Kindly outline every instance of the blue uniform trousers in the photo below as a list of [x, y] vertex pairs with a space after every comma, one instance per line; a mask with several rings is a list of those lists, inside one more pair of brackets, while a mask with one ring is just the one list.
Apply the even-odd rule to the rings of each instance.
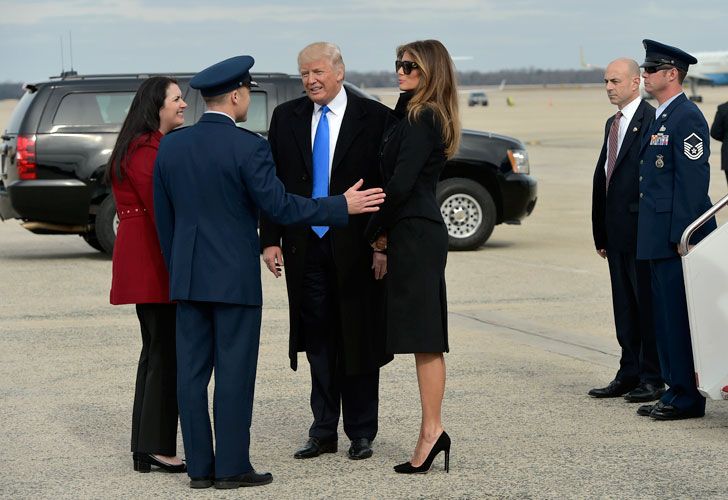
[[658, 351], [663, 378], [670, 387], [660, 400], [664, 403], [672, 405], [677, 408], [688, 411], [705, 411], [705, 398], [697, 391], [696, 383], [682, 266], [680, 257], [650, 260], [652, 280], [654, 321]]
[[[261, 307], [209, 302], [179, 301], [177, 308], [177, 393], [183, 439], [189, 476], [225, 478], [252, 471], [249, 455], [250, 431], [261, 322]], [[215, 384], [213, 404], [216, 444], [214, 450], [208, 406], [208, 387], [213, 367], [215, 371]]]

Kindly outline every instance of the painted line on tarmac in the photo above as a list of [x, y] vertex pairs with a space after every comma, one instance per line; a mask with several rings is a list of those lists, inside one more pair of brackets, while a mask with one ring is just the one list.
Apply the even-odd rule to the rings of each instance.
[[516, 323], [509, 318], [491, 312], [471, 311], [463, 311], [455, 312], [451, 311], [448, 316], [466, 327], [474, 327], [482, 331], [484, 324], [488, 327], [484, 333], [494, 334], [506, 339], [513, 340], [540, 349], [590, 363], [610, 368], [614, 368], [619, 363], [620, 351], [615, 340], [608, 340], [598, 337], [570, 332], [550, 331], [520, 322]]

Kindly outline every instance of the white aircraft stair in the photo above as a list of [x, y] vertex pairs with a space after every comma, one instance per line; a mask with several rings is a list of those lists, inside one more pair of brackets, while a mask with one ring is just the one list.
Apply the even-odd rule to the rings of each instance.
[[696, 380], [699, 390], [704, 396], [715, 400], [728, 399], [728, 223], [723, 224], [692, 248], [688, 248], [688, 241], [693, 232], [706, 222], [720, 210], [728, 205], [728, 196], [726, 196], [684, 230], [680, 244], [690, 326]]

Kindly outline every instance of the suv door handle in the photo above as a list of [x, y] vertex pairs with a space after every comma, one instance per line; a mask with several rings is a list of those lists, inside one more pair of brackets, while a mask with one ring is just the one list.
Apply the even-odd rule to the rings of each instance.
[[11, 140], [11, 136], [5, 134], [1, 136], [0, 137], [3, 141], [7, 141]]

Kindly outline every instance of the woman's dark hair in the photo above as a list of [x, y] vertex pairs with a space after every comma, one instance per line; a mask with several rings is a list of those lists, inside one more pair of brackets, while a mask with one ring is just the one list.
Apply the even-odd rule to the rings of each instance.
[[164, 105], [167, 89], [172, 84], [178, 84], [174, 78], [156, 76], [146, 79], [140, 86], [130, 106], [129, 111], [123, 123], [105, 172], [105, 181], [109, 186], [114, 175], [119, 180], [123, 180], [124, 161], [130, 145], [134, 139], [145, 133], [150, 133], [159, 129], [160, 125], [159, 112]]

